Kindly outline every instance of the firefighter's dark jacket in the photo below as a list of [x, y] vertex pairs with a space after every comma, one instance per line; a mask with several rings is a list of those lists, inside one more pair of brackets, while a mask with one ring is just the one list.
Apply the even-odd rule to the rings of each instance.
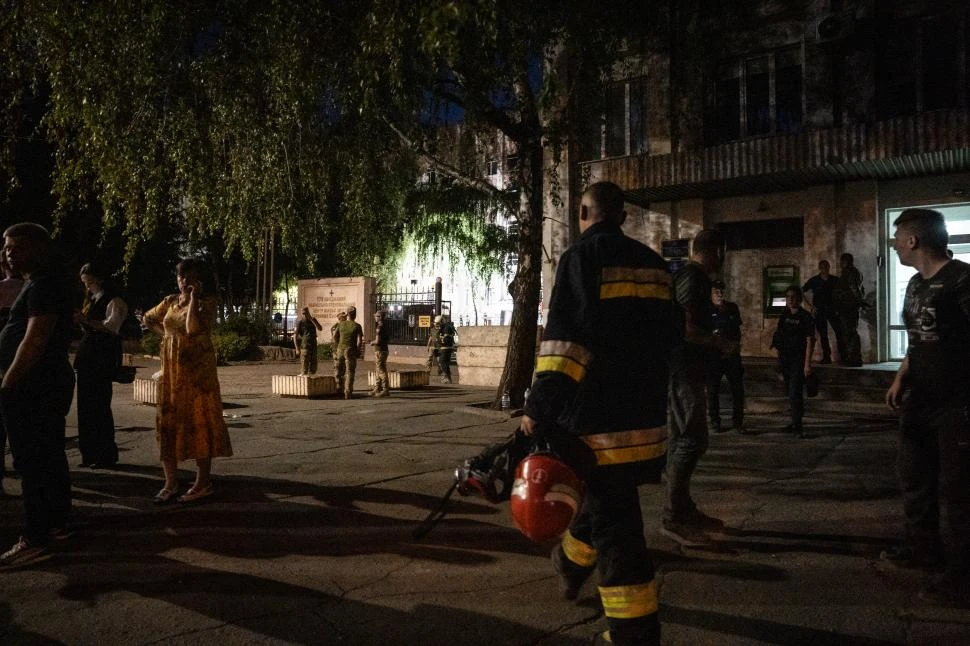
[[670, 294], [671, 277], [663, 258], [646, 246], [624, 234], [619, 226], [601, 221], [591, 226], [560, 258], [537, 363], [535, 380], [524, 413], [536, 420], [539, 431], [553, 426], [579, 436], [595, 451], [598, 465], [616, 464], [649, 460], [663, 456], [666, 450], [666, 407], [669, 351], [677, 337]]

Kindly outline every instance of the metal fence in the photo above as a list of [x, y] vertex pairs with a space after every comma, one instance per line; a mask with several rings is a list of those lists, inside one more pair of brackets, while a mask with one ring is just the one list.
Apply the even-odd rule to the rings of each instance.
[[385, 311], [385, 322], [390, 332], [390, 343], [397, 345], [426, 345], [431, 330], [429, 326], [421, 327], [422, 317], [432, 319], [438, 313], [450, 315], [451, 302], [438, 300], [435, 290], [417, 292], [374, 293], [374, 307]]

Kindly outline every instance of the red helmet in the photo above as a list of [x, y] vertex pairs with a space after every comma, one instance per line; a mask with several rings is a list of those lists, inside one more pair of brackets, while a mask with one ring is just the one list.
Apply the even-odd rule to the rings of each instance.
[[538, 453], [527, 456], [519, 463], [511, 493], [510, 505], [512, 517], [519, 530], [527, 537], [535, 542], [543, 542], [559, 537], [569, 527], [582, 502], [582, 483], [573, 470], [555, 456], [545, 453]]

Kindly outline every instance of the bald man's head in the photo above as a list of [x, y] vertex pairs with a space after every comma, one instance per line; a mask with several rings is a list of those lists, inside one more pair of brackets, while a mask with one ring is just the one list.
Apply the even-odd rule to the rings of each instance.
[[624, 222], [626, 215], [624, 208], [624, 198], [622, 190], [615, 184], [611, 182], [598, 182], [591, 185], [583, 194], [580, 209], [580, 230], [585, 231], [589, 226], [602, 221], [620, 225]]

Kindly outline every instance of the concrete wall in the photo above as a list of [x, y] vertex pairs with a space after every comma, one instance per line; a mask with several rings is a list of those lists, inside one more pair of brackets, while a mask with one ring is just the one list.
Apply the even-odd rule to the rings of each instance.
[[510, 326], [465, 326], [458, 330], [459, 343], [457, 353], [457, 361], [460, 368], [460, 380], [462, 384], [497, 387], [505, 365]]

